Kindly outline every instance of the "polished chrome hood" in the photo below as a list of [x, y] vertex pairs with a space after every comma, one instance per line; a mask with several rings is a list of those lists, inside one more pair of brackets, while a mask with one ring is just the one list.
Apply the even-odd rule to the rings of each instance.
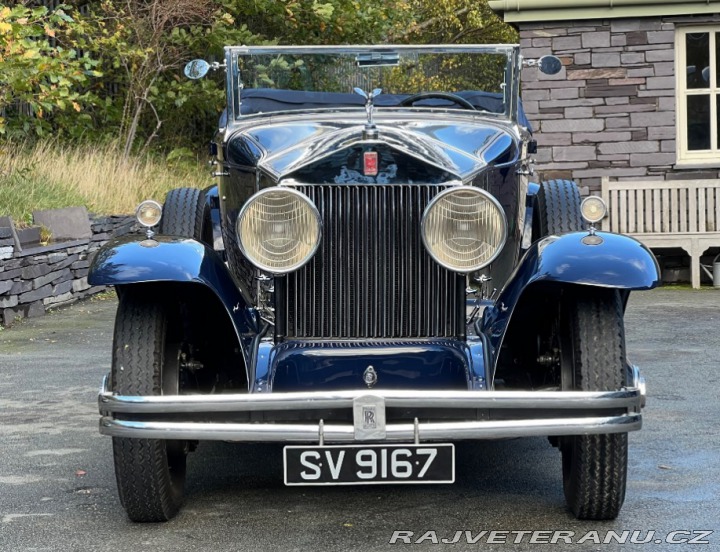
[[309, 121], [296, 118], [280, 121], [276, 118], [264, 124], [256, 124], [234, 133], [230, 141], [236, 143], [229, 150], [229, 162], [234, 162], [232, 151], [256, 151], [255, 158], [251, 160], [261, 171], [278, 180], [342, 150], [359, 146], [391, 148], [452, 174], [459, 180], [467, 181], [490, 164], [502, 164], [514, 162], [518, 156], [518, 138], [512, 127], [501, 122], [464, 120], [444, 121], [416, 119], [393, 119], [377, 117], [375, 134], [368, 138], [365, 125], [359, 121], [340, 123], [329, 120]]

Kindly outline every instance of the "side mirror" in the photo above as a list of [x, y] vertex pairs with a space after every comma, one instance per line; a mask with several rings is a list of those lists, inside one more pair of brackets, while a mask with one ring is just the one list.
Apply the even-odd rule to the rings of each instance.
[[563, 66], [562, 62], [557, 56], [551, 55], [547, 55], [542, 57], [538, 60], [538, 66], [541, 72], [548, 75], [553, 75], [558, 74], [561, 70]]
[[211, 67], [207, 61], [201, 59], [197, 59], [189, 62], [185, 65], [184, 71], [184, 75], [188, 78], [194, 80], [202, 78], [207, 74]]

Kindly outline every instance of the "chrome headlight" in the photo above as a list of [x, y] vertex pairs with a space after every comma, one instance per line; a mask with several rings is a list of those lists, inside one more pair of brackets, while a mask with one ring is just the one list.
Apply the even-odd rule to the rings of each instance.
[[143, 227], [150, 228], [155, 226], [160, 222], [162, 214], [162, 207], [158, 202], [151, 200], [145, 200], [139, 204], [136, 210], [136, 219]]
[[604, 200], [600, 197], [596, 196], [588, 196], [581, 202], [581, 215], [589, 224], [595, 224], [601, 221], [607, 215], [607, 207]]
[[466, 273], [481, 269], [492, 262], [499, 254], [505, 243], [507, 235], [507, 226], [503, 210], [495, 198], [483, 190], [469, 186], [461, 186], [446, 190], [437, 195], [429, 204], [423, 216], [421, 228], [423, 243], [434, 260], [444, 267], [457, 272]]
[[284, 274], [300, 268], [313, 256], [319, 246], [321, 235], [321, 222], [318, 210], [307, 196], [291, 188], [275, 187], [260, 191], [250, 198], [241, 211], [237, 220], [237, 232], [241, 251], [257, 267], [265, 271], [276, 274]]

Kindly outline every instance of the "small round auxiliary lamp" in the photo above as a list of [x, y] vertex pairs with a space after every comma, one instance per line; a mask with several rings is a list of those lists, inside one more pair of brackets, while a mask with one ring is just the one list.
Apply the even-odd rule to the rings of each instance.
[[151, 200], [145, 200], [139, 204], [135, 213], [138, 223], [146, 228], [146, 235], [148, 239], [151, 239], [154, 235], [152, 228], [156, 226], [160, 221], [162, 214], [162, 207], [158, 202]]
[[597, 245], [602, 243], [602, 239], [595, 235], [596, 231], [595, 225], [601, 221], [607, 214], [607, 207], [603, 199], [597, 196], [589, 196], [582, 201], [581, 206], [581, 215], [585, 221], [589, 223], [589, 235], [582, 241], [587, 245]]

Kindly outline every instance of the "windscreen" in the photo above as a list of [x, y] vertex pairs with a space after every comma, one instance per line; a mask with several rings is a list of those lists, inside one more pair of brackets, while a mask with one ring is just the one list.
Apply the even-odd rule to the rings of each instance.
[[[300, 109], [345, 108], [363, 108], [367, 99], [363, 96], [377, 90], [374, 100], [375, 108], [396, 107], [467, 109], [509, 115], [509, 92], [507, 83], [512, 75], [512, 58], [510, 49], [475, 51], [471, 49], [444, 51], [440, 48], [423, 50], [377, 50], [347, 49], [335, 51], [324, 49], [278, 49], [247, 49], [237, 56], [237, 78], [238, 115]], [[461, 99], [454, 102], [454, 95]]]

